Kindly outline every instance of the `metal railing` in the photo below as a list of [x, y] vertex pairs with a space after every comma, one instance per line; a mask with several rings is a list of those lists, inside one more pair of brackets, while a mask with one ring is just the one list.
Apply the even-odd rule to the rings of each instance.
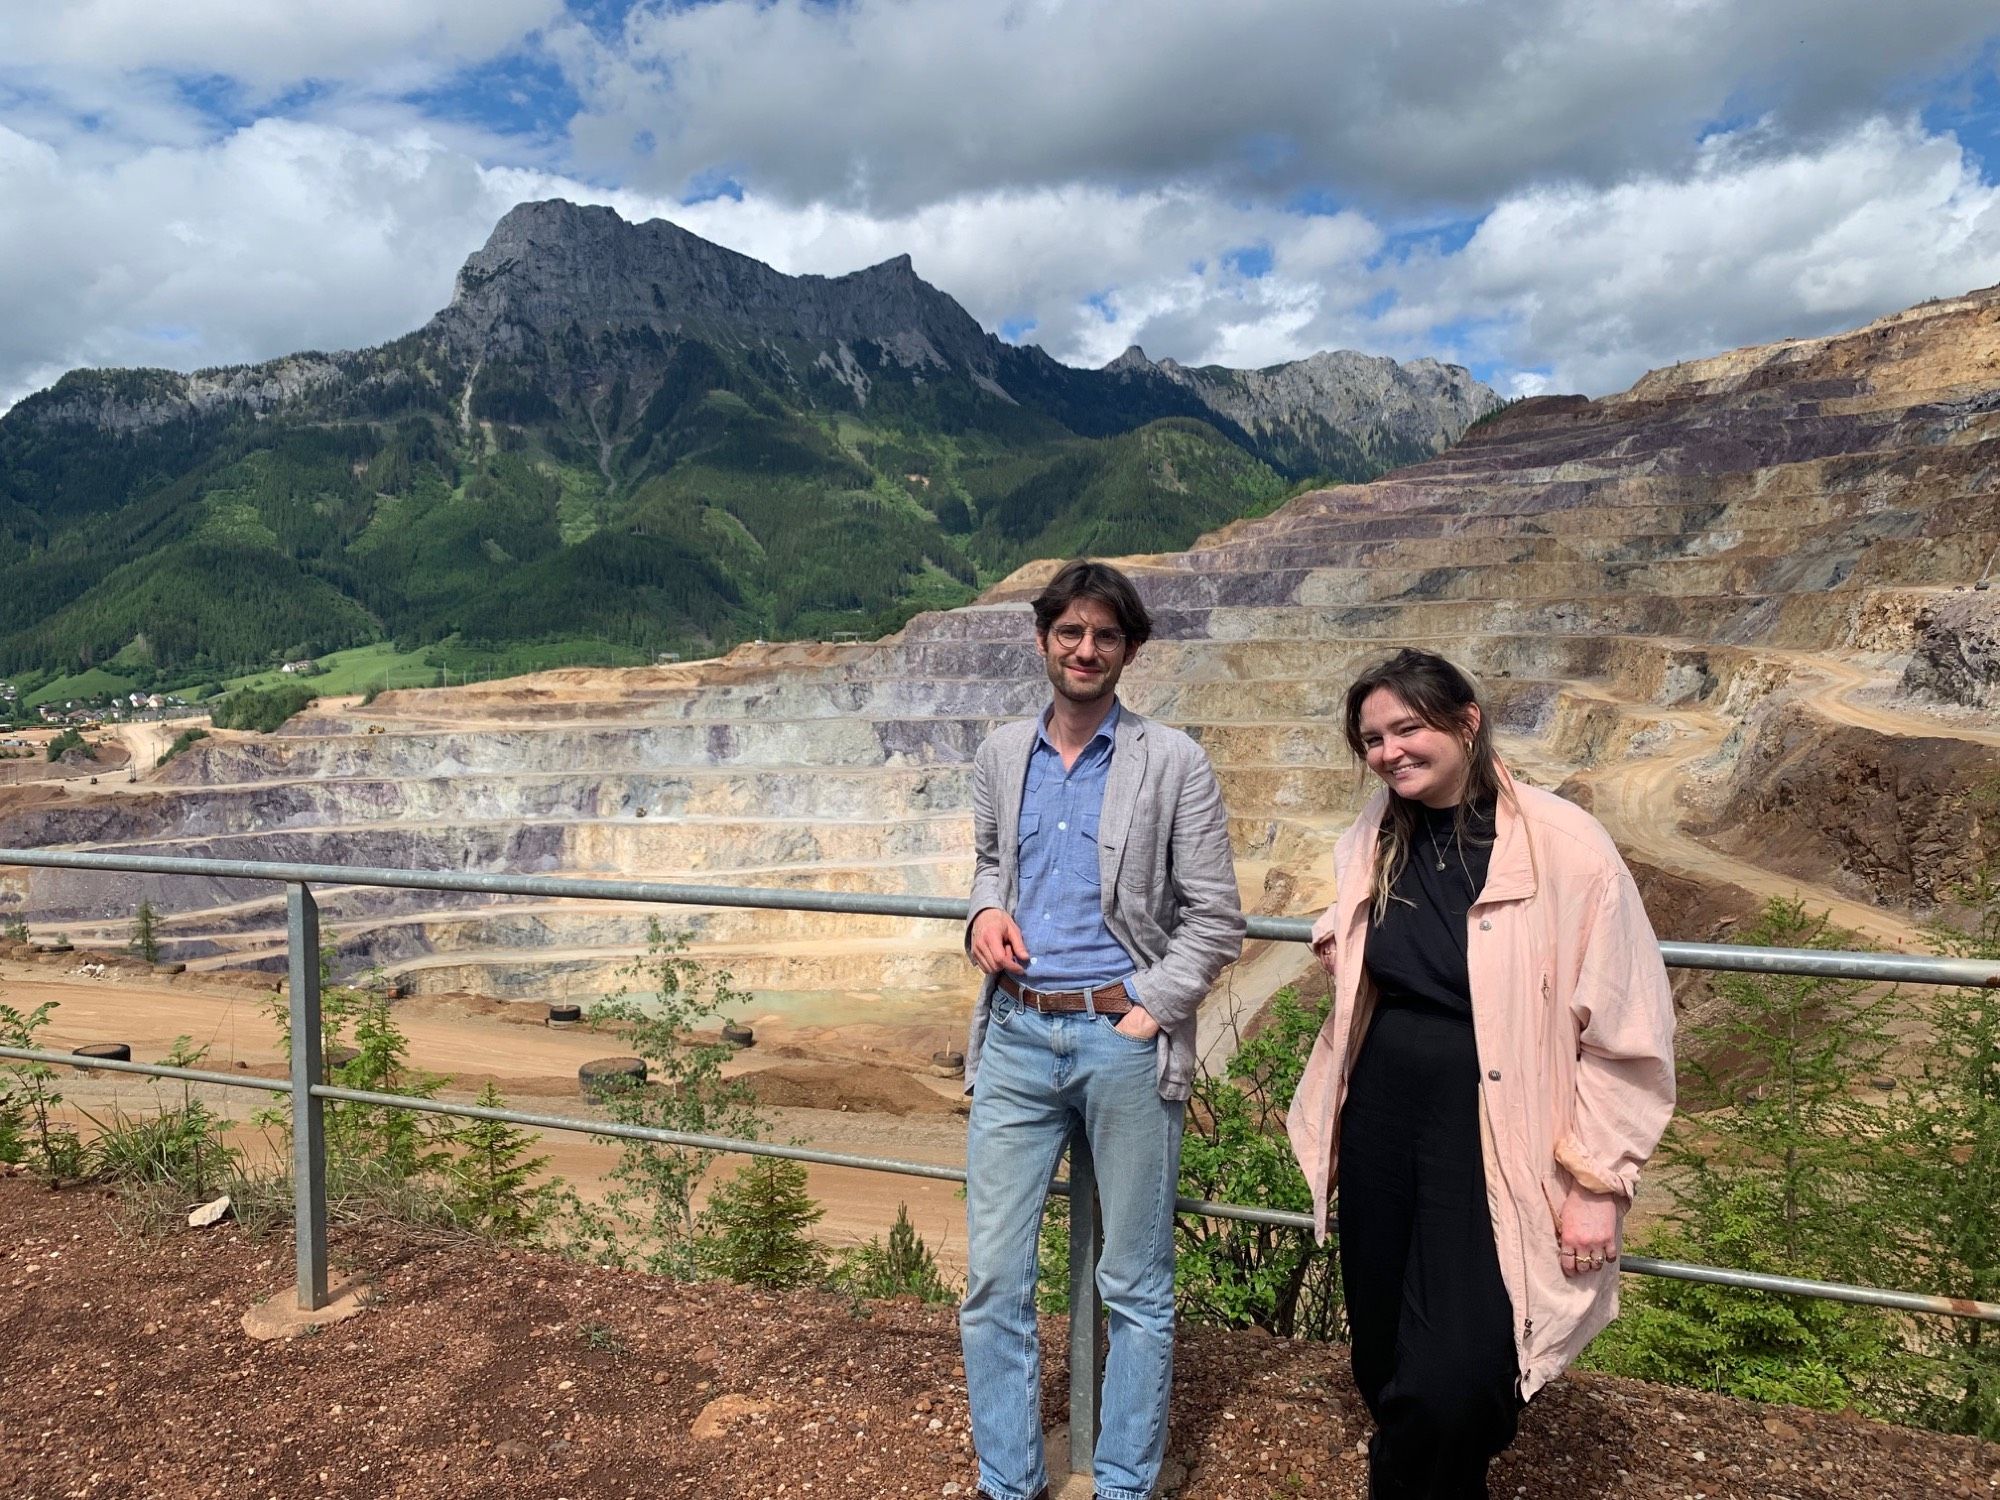
[[[280, 882], [286, 885], [289, 1024], [292, 1043], [289, 1078], [273, 1079], [0, 1046], [0, 1059], [71, 1066], [290, 1095], [297, 1293], [302, 1310], [321, 1309], [328, 1298], [327, 1187], [323, 1105], [329, 1099], [605, 1137], [962, 1182], [964, 1168], [865, 1156], [344, 1088], [322, 1081], [319, 908], [312, 886], [366, 886], [707, 907], [739, 907], [963, 921], [967, 903], [957, 899], [373, 868], [47, 850], [0, 850], [0, 865]], [[2000, 964], [1955, 958], [1664, 942], [1660, 951], [1672, 967], [2000, 988]], [[1101, 1304], [1093, 1278], [1101, 1240], [1096, 1212], [1070, 1214], [1070, 1469], [1090, 1472], [1102, 1378]], [[2000, 1304], [1634, 1256], [1619, 1261], [1625, 1272], [2000, 1323]], [[1309, 1214], [1180, 1197], [1178, 1212], [1312, 1232]], [[1095, 1203], [1095, 1169], [1081, 1129], [1070, 1139], [1070, 1178], [1051, 1182], [1051, 1192]], [[1304, 919], [1251, 917], [1247, 935], [1253, 940], [1304, 942], [1312, 924]]]

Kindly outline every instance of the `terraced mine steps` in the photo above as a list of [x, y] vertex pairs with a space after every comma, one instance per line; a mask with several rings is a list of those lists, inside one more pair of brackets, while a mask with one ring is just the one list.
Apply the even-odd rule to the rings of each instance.
[[[1369, 484], [1316, 492], [1174, 555], [1130, 560], [1161, 629], [1125, 678], [1130, 706], [1191, 730], [1212, 754], [1224, 781], [1246, 903], [1263, 912], [1311, 913], [1329, 896], [1329, 851], [1362, 792], [1339, 728], [1343, 685], [1358, 667], [1405, 643], [1441, 649], [1485, 678], [1510, 756], [1538, 780], [1588, 799], [1643, 869], [1650, 896], [1674, 885], [1806, 895], [1875, 943], [1910, 943], [1912, 912], [1946, 896], [1971, 847], [1968, 796], [2000, 744], [1990, 717], [1899, 693], [1899, 674], [1940, 604], [1992, 570], [2000, 545], [2000, 299], [1984, 293], [1922, 308], [1837, 338], [1748, 350], [1649, 376], [1620, 398], [1530, 400], [1487, 423], [1445, 456]], [[969, 878], [968, 760], [994, 724], [1036, 709], [1047, 696], [1024, 605], [1052, 564], [1025, 569], [971, 608], [921, 618], [881, 643], [746, 647], [717, 662], [622, 672], [560, 672], [477, 688], [387, 693], [370, 705], [315, 711], [270, 738], [218, 733], [133, 786], [65, 794], [0, 816], [0, 842], [303, 861], [933, 894], [961, 894]], [[612, 903], [549, 903], [335, 887], [321, 893], [344, 970], [376, 964], [417, 991], [469, 990], [519, 999], [584, 999], [615, 986], [659, 915], [782, 1018], [790, 1008], [950, 1018], [973, 984], [948, 924], [742, 911], [652, 913]], [[165, 953], [198, 967], [282, 965], [282, 900], [253, 883], [147, 880]], [[16, 871], [3, 892], [39, 933], [117, 941], [143, 888], [138, 878]], [[1251, 1006], [1301, 968], [1301, 952], [1253, 947], [1230, 989]]]

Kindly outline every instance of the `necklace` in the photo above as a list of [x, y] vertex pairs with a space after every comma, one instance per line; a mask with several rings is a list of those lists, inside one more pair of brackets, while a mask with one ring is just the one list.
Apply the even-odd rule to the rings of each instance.
[[[1447, 866], [1446, 857], [1436, 838], [1435, 829], [1426, 818], [1425, 830], [1434, 853], [1436, 871], [1443, 872]], [[1472, 878], [1465, 859], [1463, 850], [1454, 834], [1453, 843], [1459, 857], [1459, 861], [1469, 884]]]

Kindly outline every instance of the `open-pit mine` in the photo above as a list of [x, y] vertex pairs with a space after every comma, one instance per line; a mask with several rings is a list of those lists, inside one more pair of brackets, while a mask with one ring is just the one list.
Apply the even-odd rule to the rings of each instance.
[[[1337, 721], [1343, 685], [1359, 664], [1407, 642], [1442, 650], [1480, 673], [1499, 712], [1505, 751], [1531, 778], [1590, 804], [1635, 862], [1663, 937], [1710, 938], [1772, 894], [1800, 895], [1875, 946], [1909, 946], [1997, 832], [1978, 795], [2000, 768], [2000, 592], [1987, 590], [2000, 548], [2000, 292], [1925, 305], [1841, 336], [1750, 349], [1657, 372], [1612, 399], [1532, 398], [1486, 420], [1443, 456], [1365, 484], [1316, 491], [1174, 554], [1129, 559], [1161, 628], [1126, 676], [1128, 703], [1196, 734], [1221, 771], [1248, 909], [1307, 915], [1329, 898], [1329, 852], [1360, 791]], [[969, 877], [969, 764], [983, 735], [1046, 697], [1024, 603], [1051, 564], [1013, 575], [971, 607], [923, 616], [881, 642], [751, 645], [714, 662], [568, 673], [319, 706], [268, 737], [218, 732], [154, 772], [1, 792], [0, 844], [324, 863], [944, 895], [962, 895]], [[415, 997], [459, 993], [505, 1002], [583, 1001], [616, 988], [657, 915], [748, 992], [760, 1042], [915, 1066], [958, 1038], [973, 979], [952, 924], [741, 910], [684, 911], [331, 887], [318, 892], [343, 974], [377, 968]], [[0, 898], [38, 937], [120, 947], [142, 894], [158, 909], [161, 956], [203, 971], [283, 968], [283, 894], [258, 883], [11, 870]], [[1225, 987], [1249, 1009], [1305, 967], [1301, 949], [1252, 944]]]

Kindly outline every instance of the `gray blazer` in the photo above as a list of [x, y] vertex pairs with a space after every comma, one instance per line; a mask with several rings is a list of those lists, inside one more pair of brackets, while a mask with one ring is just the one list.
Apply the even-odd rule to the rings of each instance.
[[[1108, 929], [1139, 965], [1134, 978], [1148, 1013], [1160, 1024], [1158, 1089], [1163, 1099], [1187, 1099], [1193, 1077], [1197, 1007], [1223, 969], [1240, 955], [1245, 929], [1220, 788], [1206, 753], [1187, 734], [1122, 709], [1098, 827], [1103, 915]], [[1007, 723], [988, 737], [977, 752], [973, 782], [975, 864], [965, 941], [970, 948], [971, 920], [992, 906], [1013, 913], [1019, 896], [1018, 821], [1026, 774], [1041, 718]], [[973, 1091], [996, 981], [987, 976], [975, 1004], [965, 1056], [965, 1091]]]

